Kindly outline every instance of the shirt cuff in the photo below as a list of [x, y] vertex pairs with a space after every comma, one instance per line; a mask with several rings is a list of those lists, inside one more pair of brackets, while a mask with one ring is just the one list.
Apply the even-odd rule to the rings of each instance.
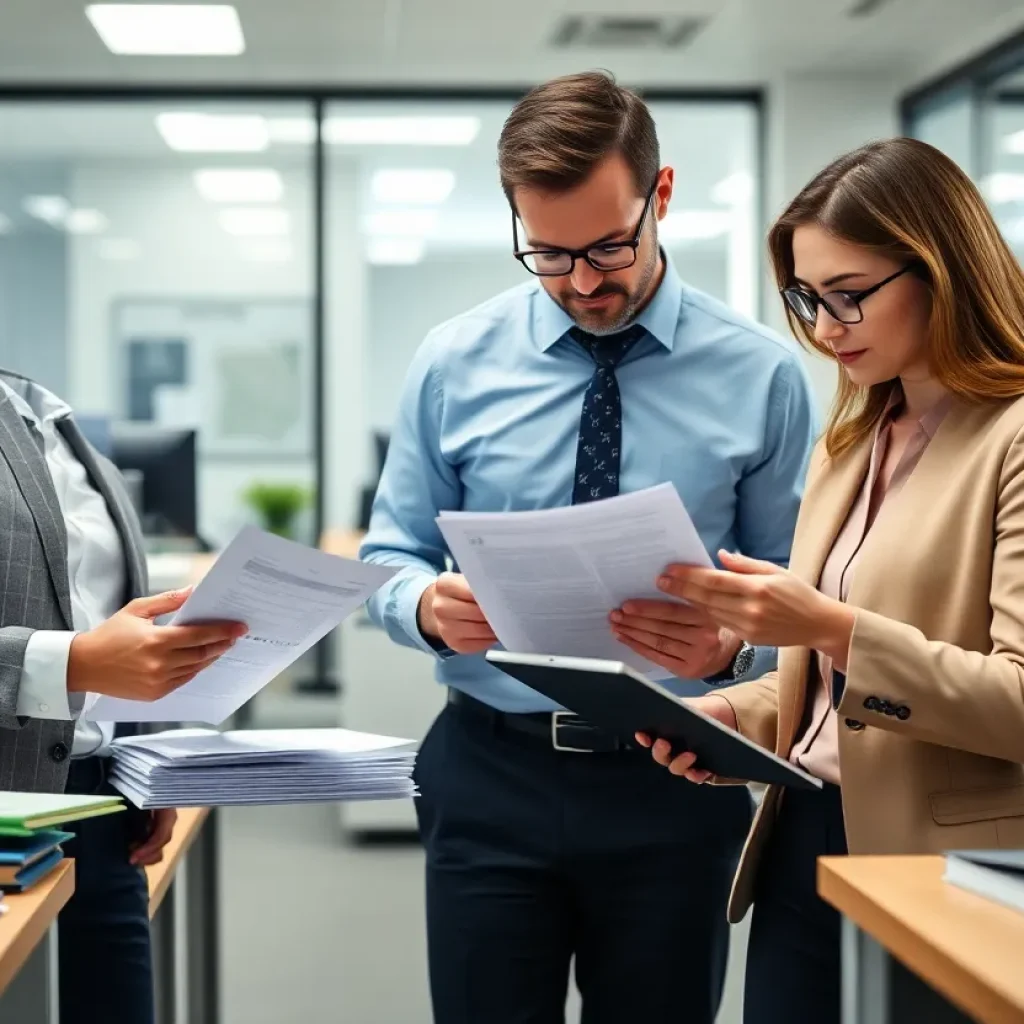
[[67, 687], [67, 670], [71, 644], [77, 633], [72, 631], [36, 630], [29, 639], [25, 651], [17, 705], [17, 715], [27, 718], [70, 721], [78, 717], [84, 703], [85, 694], [68, 695]]
[[414, 576], [403, 582], [402, 590], [394, 606], [399, 627], [419, 649], [442, 660], [456, 656], [456, 652], [444, 645], [443, 641], [424, 636], [419, 628], [418, 611], [423, 593], [436, 581], [436, 577], [425, 574]]

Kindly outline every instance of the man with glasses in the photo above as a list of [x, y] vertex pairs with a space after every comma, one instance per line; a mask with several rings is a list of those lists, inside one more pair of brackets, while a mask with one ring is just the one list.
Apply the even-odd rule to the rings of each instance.
[[[510, 114], [499, 143], [499, 173], [512, 209], [513, 252], [533, 278], [431, 332], [411, 365], [362, 556], [404, 569], [371, 603], [371, 612], [395, 641], [433, 652], [450, 697], [419, 753], [417, 810], [427, 854], [427, 914], [432, 998], [437, 1024], [541, 1024], [562, 1020], [572, 958], [587, 1024], [672, 1020], [711, 1024], [720, 1001], [728, 941], [724, 902], [752, 810], [747, 789], [684, 786], [637, 750], [580, 721], [553, 715], [559, 708], [485, 663], [483, 652], [497, 641], [463, 576], [445, 571], [447, 553], [434, 519], [441, 510], [503, 511], [547, 508], [595, 500], [669, 481], [677, 487], [710, 553], [723, 547], [786, 564], [815, 423], [810, 390], [795, 347], [682, 282], [658, 244], [657, 226], [673, 194], [673, 170], [661, 167], [653, 119], [640, 99], [597, 72], [557, 80], [532, 91]], [[776, 652], [749, 647], [694, 616], [673, 642], [689, 678], [678, 682], [679, 693], [696, 693], [771, 669]]]

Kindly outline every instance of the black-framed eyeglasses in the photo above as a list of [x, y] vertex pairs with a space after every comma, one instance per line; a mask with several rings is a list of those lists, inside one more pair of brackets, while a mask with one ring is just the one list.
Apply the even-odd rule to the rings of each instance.
[[909, 264], [871, 287], [859, 291], [841, 290], [831, 291], [820, 296], [813, 292], [794, 286], [782, 289], [781, 293], [788, 306], [802, 320], [813, 327], [816, 323], [819, 306], [823, 307], [832, 318], [840, 323], [848, 325], [860, 323], [863, 319], [862, 302], [886, 285], [914, 268], [914, 264]]
[[530, 273], [539, 276], [565, 276], [571, 274], [578, 259], [582, 259], [598, 272], [607, 272], [625, 269], [635, 264], [642, 234], [657, 186], [656, 180], [647, 195], [641, 217], [632, 238], [627, 241], [618, 241], [596, 244], [581, 250], [557, 249], [519, 249], [516, 210], [512, 210], [514, 255]]

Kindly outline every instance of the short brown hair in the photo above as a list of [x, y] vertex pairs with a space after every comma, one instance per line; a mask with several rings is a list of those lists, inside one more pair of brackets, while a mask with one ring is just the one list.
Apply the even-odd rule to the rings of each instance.
[[566, 192], [581, 184], [602, 160], [614, 153], [621, 153], [632, 171], [639, 196], [651, 189], [660, 168], [659, 146], [654, 122], [649, 110], [638, 94], [619, 86], [610, 72], [594, 71], [557, 78], [533, 89], [516, 105], [503, 126], [499, 141], [498, 159], [501, 184], [510, 203], [514, 206], [513, 193], [517, 187], [554, 192]]
[[[933, 372], [948, 391], [968, 401], [1005, 400], [1024, 394], [1024, 272], [998, 228], [981, 194], [966, 174], [947, 155], [923, 142], [908, 138], [896, 138], [870, 143], [837, 159], [817, 175], [790, 204], [769, 231], [768, 245], [777, 285], [781, 289], [794, 283], [793, 233], [801, 225], [816, 224], [836, 238], [866, 248], [913, 267], [931, 289], [929, 354]], [[827, 451], [833, 458], [871, 434], [896, 385], [888, 382], [861, 389], [842, 373], [826, 434]], [[833, 359], [832, 349], [814, 339], [814, 329], [786, 311], [795, 333], [809, 346]]]

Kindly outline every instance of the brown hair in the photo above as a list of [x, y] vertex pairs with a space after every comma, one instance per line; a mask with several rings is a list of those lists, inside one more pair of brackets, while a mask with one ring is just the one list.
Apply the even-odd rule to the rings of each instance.
[[498, 160], [501, 184], [512, 207], [514, 190], [519, 187], [555, 192], [567, 192], [582, 183], [602, 160], [613, 153], [621, 153], [631, 170], [640, 196], [652, 187], [660, 167], [659, 146], [654, 122], [649, 110], [637, 94], [618, 85], [610, 72], [594, 71], [554, 79], [533, 89], [516, 105], [503, 126], [498, 145]]
[[[792, 234], [799, 225], [817, 224], [837, 238], [911, 264], [931, 288], [929, 351], [933, 372], [946, 389], [961, 398], [973, 401], [1007, 399], [1024, 394], [1024, 272], [1000, 233], [980, 193], [965, 173], [949, 158], [931, 146], [907, 137], [874, 142], [843, 156], [824, 169], [799, 194], [771, 228], [767, 245], [779, 289], [793, 284]], [[835, 458], [872, 432], [893, 390], [891, 382], [860, 389], [842, 373], [826, 431], [827, 452]], [[786, 310], [792, 329], [808, 346], [834, 359], [831, 349], [815, 341], [814, 330]]]

